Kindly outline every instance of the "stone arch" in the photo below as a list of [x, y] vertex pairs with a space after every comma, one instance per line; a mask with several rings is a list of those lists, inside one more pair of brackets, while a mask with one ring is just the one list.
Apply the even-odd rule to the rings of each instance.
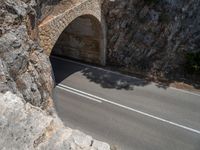
[[83, 15], [76, 18], [66, 27], [59, 37], [53, 48], [51, 52], [51, 54], [63, 57], [67, 57], [88, 62], [97, 64], [101, 64], [103, 65], [105, 61], [104, 58], [104, 46], [103, 35], [101, 25], [100, 23], [94, 16], [90, 15]]
[[52, 12], [52, 14], [48, 16], [45, 20], [43, 20], [39, 26], [39, 38], [40, 44], [43, 48], [46, 54], [50, 55], [55, 44], [60, 36], [69, 25], [77, 18], [81, 17], [86, 16], [93, 19], [96, 23], [98, 20], [99, 25], [101, 28], [101, 38], [100, 42], [101, 52], [101, 60], [100, 64], [105, 65], [106, 61], [106, 38], [105, 25], [104, 20], [101, 13], [101, 4], [99, 0], [86, 0], [79, 3], [74, 5], [74, 6], [67, 9], [60, 10], [58, 14], [58, 12]]

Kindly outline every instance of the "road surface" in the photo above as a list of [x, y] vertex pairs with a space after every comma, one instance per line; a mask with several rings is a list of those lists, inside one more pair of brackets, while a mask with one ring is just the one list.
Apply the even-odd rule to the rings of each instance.
[[200, 93], [193, 93], [168, 87], [168, 88], [136, 78], [127, 76], [122, 74], [83, 64], [53, 57], [51, 59], [56, 81], [58, 83], [54, 91], [54, 95], [55, 106], [58, 114], [65, 124], [70, 127], [84, 132], [91, 135], [95, 138], [109, 143], [120, 150], [200, 150]]

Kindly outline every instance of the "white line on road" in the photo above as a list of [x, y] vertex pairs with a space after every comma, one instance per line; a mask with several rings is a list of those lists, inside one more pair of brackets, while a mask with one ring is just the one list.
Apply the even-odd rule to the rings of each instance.
[[[94, 66], [87, 64], [81, 63], [71, 60], [62, 58], [55, 56], [51, 56], [52, 58], [60, 60], [67, 62], [69, 62], [83, 66], [84, 66], [100, 70], [112, 73], [118, 75], [123, 76], [134, 79], [142, 80], [144, 80], [133, 76], [132, 76], [120, 73], [120, 72], [110, 70]], [[174, 90], [188, 94], [198, 96], [200, 96], [200, 94], [192, 92], [186, 90], [180, 89], [173, 87], [169, 86], [170, 89], [173, 90]], [[154, 83], [153, 81], [152, 83]]]
[[59, 88], [68, 92], [81, 96], [96, 102], [101, 103], [103, 102], [101, 101], [96, 99], [82, 94], [78, 93], [74, 91], [70, 90], [67, 89], [62, 87], [63, 86], [56, 86]]
[[169, 88], [180, 92], [181, 92], [192, 95], [199, 96], [200, 98], [200, 94], [199, 94], [192, 92], [181, 89], [175, 88], [176, 87], [171, 87]]
[[98, 102], [101, 103], [103, 101], [114, 105], [125, 109], [131, 111], [135, 112], [142, 115], [155, 119], [161, 121], [175, 126], [181, 128], [195, 133], [200, 134], [200, 131], [183, 125], [167, 120], [150, 114], [143, 112], [139, 110], [134, 109], [130, 107], [124, 105], [111, 101], [108, 100], [91, 94], [84, 92], [62, 84], [60, 84], [56, 87], [62, 88], [62, 89], [75, 94], [85, 97]]

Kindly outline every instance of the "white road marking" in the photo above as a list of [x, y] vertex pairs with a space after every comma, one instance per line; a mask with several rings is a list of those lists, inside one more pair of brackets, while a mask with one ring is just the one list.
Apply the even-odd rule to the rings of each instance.
[[181, 89], [175, 88], [176, 87], [171, 87], [169, 88], [180, 92], [181, 92], [192, 95], [199, 96], [200, 98], [200, 94], [199, 94], [192, 92]]
[[59, 88], [68, 92], [81, 96], [96, 102], [101, 103], [103, 102], [101, 101], [96, 99], [82, 94], [76, 92], [71, 90], [69, 90], [60, 86], [56, 86]]
[[164, 122], [175, 126], [181, 128], [195, 133], [200, 134], [200, 131], [183, 125], [167, 120], [150, 114], [143, 112], [139, 110], [134, 109], [130, 107], [124, 105], [111, 101], [108, 100], [91, 94], [87, 93], [71, 87], [61, 84], [60, 84], [56, 87], [62, 88], [62, 89], [75, 94], [85, 97], [98, 102], [99, 101], [100, 103], [105, 102], [112, 104], [119, 107], [123, 108], [127, 110], [132, 111], [145, 116], [158, 120], [162, 122]]
[[[69, 62], [83, 66], [84, 66], [100, 70], [108, 72], [119, 75], [134, 79], [142, 80], [144, 80], [133, 76], [125, 75], [127, 74], [122, 74], [122, 73], [110, 70], [108, 70], [98, 67], [82, 63], [77, 62], [75, 61], [62, 58], [55, 56], [50, 56], [53, 58], [64, 61]], [[176, 87], [171, 87], [169, 86], [170, 89], [174, 90], [188, 94], [198, 96], [200, 96], [200, 94], [188, 91], [182, 89], [174, 88]], [[154, 87], [156, 84], [157, 83], [151, 82], [155, 84], [152, 84]]]

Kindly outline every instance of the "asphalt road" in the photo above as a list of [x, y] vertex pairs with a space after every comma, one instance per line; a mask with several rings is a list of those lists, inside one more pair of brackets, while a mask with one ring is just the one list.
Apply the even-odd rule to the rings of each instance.
[[136, 78], [109, 71], [99, 68], [77, 63], [67, 60], [56, 59], [55, 57], [51, 59], [56, 81], [58, 84], [54, 90], [54, 97], [57, 113], [67, 126], [84, 132], [91, 135], [95, 138], [107, 142], [121, 150], [200, 150], [200, 93], [193, 93], [159, 85]]

